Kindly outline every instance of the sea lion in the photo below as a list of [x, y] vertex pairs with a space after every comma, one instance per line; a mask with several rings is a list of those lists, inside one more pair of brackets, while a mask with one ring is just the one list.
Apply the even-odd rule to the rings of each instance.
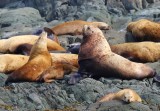
[[160, 58], [160, 43], [150, 42], [143, 42], [133, 43], [129, 42], [129, 43], [118, 44], [110, 46], [112, 51], [117, 54], [122, 56], [133, 61], [138, 62], [144, 62], [142, 63], [151, 62], [155, 62], [159, 60]]
[[41, 82], [52, 82], [56, 79], [62, 79], [64, 75], [69, 74], [72, 72], [74, 72], [78, 71], [79, 66], [78, 63], [78, 55], [74, 54], [60, 54], [56, 53], [56, 54], [51, 53], [52, 59], [52, 66], [44, 72], [42, 73], [44, 74], [40, 75], [39, 80]]
[[62, 53], [51, 53], [52, 59], [52, 65], [57, 64], [63, 64], [61, 63], [69, 64], [77, 68], [79, 68], [78, 59], [78, 55], [76, 54]]
[[[16, 49], [18, 49], [16, 48], [22, 45], [23, 46], [19, 49], [21, 49], [21, 51], [26, 44], [28, 48], [29, 45], [30, 48], [28, 49], [30, 49], [32, 45], [36, 42], [39, 37], [40, 36], [32, 35], [23, 35], [19, 36], [14, 36], [8, 39], [1, 39], [0, 42], [0, 53], [13, 53], [17, 51]], [[66, 50], [57, 43], [52, 40], [48, 39], [47, 40], [47, 46], [48, 50], [57, 50], [64, 51]]]
[[7, 74], [12, 72], [18, 69], [24, 65], [25, 64], [26, 64], [29, 58], [28, 56], [20, 55], [6, 54], [2, 54], [4, 55], [0, 55], [0, 72], [2, 73], [6, 73]]
[[102, 30], [109, 30], [110, 28], [111, 27], [107, 24], [103, 22], [90, 22], [79, 20], [75, 20], [73, 21], [69, 21], [58, 25], [53, 27], [54, 28], [49, 29], [51, 28], [44, 27], [44, 29], [46, 32], [54, 34], [54, 36], [65, 35], [82, 35], [82, 29], [84, 25], [92, 25], [101, 29]]
[[[22, 44], [18, 46], [17, 47], [15, 51], [12, 53], [16, 54], [29, 55], [32, 47], [34, 45], [30, 44], [29, 44], [25, 43], [27, 44]], [[67, 53], [67, 51], [65, 50], [52, 50], [52, 48], [48, 48], [49, 52], [52, 53]]]
[[[84, 75], [81, 72], [85, 71], [91, 74], [91, 77], [96, 78], [103, 76], [104, 77], [118, 77], [124, 79], [141, 79], [149, 77], [153, 77], [156, 73], [153, 69], [146, 65], [145, 64], [132, 62], [125, 58], [112, 52], [108, 43], [103, 34], [101, 30], [93, 26], [89, 26], [85, 25], [83, 29], [83, 37], [80, 49], [78, 56], [78, 61], [80, 66], [79, 70], [77, 74]], [[70, 84], [74, 84], [74, 77], [75, 76], [72, 76], [69, 82]], [[79, 82], [77, 81], [75, 81], [75, 82]]]
[[[52, 33], [48, 33], [48, 38], [58, 43], [59, 44], [60, 44], [59, 40], [57, 36], [53, 36], [53, 34]], [[38, 29], [31, 34], [35, 35], [39, 35], [44, 31], [41, 27], [40, 29]]]
[[28, 62], [24, 65], [9, 75], [5, 83], [8, 84], [6, 83], [13, 82], [22, 82], [20, 81], [26, 82], [24, 81], [33, 82], [38, 81], [37, 79], [42, 73], [43, 72], [51, 66], [52, 60], [50, 53], [48, 52], [47, 45], [47, 33], [43, 32], [42, 33], [39, 38], [33, 46], [31, 50], [31, 51]]
[[142, 99], [141, 98], [134, 90], [130, 89], [125, 89], [121, 90], [115, 93], [111, 93], [104, 96], [97, 101], [100, 102], [106, 102], [112, 100], [120, 100], [124, 101], [128, 103], [135, 102], [142, 102]]
[[75, 67], [69, 63], [68, 64], [66, 63], [60, 63], [53, 65], [45, 71], [41, 74], [43, 75], [40, 75], [39, 79], [38, 77], [39, 82], [49, 82], [47, 83], [52, 82], [56, 79], [61, 79], [65, 76], [64, 75], [72, 73], [70, 72], [75, 72], [79, 70], [77, 69], [79, 68]]
[[160, 30], [159, 32], [160, 28], [160, 24], [146, 19], [141, 19], [139, 20], [134, 22], [130, 22], [127, 27], [127, 32], [131, 33], [131, 34], [136, 40], [137, 41], [150, 41], [159, 42], [160, 40]]
[[[1, 73], [5, 73], [7, 74], [12, 72], [18, 69], [28, 62], [29, 56], [20, 55], [10, 54], [2, 54], [4, 55], [0, 55], [0, 71]], [[52, 57], [52, 65], [60, 64], [65, 63], [63, 64], [68, 64], [74, 67], [79, 68], [78, 59], [78, 55], [76, 54], [72, 54], [66, 53], [68, 54], [62, 53], [50, 53]]]

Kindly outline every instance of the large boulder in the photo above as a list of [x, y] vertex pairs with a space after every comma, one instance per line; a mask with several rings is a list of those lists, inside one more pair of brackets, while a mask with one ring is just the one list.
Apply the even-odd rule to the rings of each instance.
[[34, 30], [31, 28], [35, 27], [39, 27], [44, 24], [46, 23], [45, 19], [43, 19], [39, 13], [39, 11], [33, 8], [27, 7], [23, 8], [20, 8], [12, 10], [8, 9], [1, 9], [0, 12], [1, 16], [0, 17], [0, 26], [1, 30], [0, 35], [1, 38], [5, 38], [9, 36], [14, 35], [23, 34], [23, 32], [25, 33], [29, 33], [27, 32]]

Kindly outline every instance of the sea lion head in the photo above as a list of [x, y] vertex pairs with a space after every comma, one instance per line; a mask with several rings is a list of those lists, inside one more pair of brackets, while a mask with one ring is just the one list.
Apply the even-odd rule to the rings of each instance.
[[138, 94], [137, 95], [135, 91], [135, 93], [130, 91], [129, 91], [125, 92], [125, 93], [122, 99], [122, 100], [128, 103], [134, 102], [138, 101], [136, 102], [142, 102], [142, 101]]
[[134, 98], [132, 94], [128, 92], [129, 93], [125, 93], [122, 99], [124, 101], [128, 103], [135, 101], [134, 100]]
[[46, 43], [47, 39], [47, 33], [44, 31], [43, 31], [38, 39], [35, 44], [42, 44], [40, 45], [35, 45], [40, 47], [43, 46], [43, 47], [46, 46], [47, 48], [47, 41]]
[[47, 46], [47, 33], [43, 31], [40, 36], [36, 42], [33, 46], [30, 52], [30, 56], [29, 60], [32, 60], [30, 59], [34, 58], [35, 55], [40, 54], [43, 52], [44, 53], [50, 53], [46, 51], [48, 51]]
[[91, 25], [84, 25], [83, 29], [82, 30], [83, 35], [84, 39], [86, 37], [91, 37], [95, 35], [96, 34], [102, 35], [103, 37], [103, 34], [101, 30]]

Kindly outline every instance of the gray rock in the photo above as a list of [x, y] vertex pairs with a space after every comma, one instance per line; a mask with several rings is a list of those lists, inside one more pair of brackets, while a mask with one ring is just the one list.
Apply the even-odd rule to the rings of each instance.
[[127, 17], [119, 16], [121, 17], [113, 16], [111, 20], [112, 26], [112, 28], [118, 30], [125, 29], [127, 27], [128, 23], [132, 21], [132, 18], [131, 17]]
[[43, 104], [42, 103], [39, 96], [37, 94], [33, 93], [29, 94], [28, 98], [34, 102], [39, 104]]
[[104, 95], [103, 92], [103, 91], [107, 89], [107, 87], [102, 83], [98, 81], [94, 80], [90, 78], [86, 78], [86, 79], [79, 81], [81, 82], [73, 86], [69, 86], [71, 87], [67, 88], [67, 92], [70, 92], [72, 94], [77, 95], [75, 96], [76, 100], [83, 102], [84, 101], [87, 103], [92, 103], [96, 101], [97, 97], [97, 96]]
[[45, 24], [46, 24], [46, 22], [40, 15], [38, 10], [31, 8], [29, 8], [25, 7], [27, 8], [22, 8], [11, 10], [2, 9], [0, 12], [1, 13], [0, 20], [0, 28], [1, 26], [0, 37], [3, 38], [8, 38], [10, 36], [24, 34], [31, 34], [33, 31], [32, 27], [39, 27]]
[[142, 10], [135, 13], [132, 18], [133, 18], [133, 21], [140, 19], [145, 18], [156, 21], [159, 21], [160, 19], [159, 12], [160, 14], [160, 9], [156, 8], [148, 8], [143, 10]]
[[122, 29], [118, 31], [114, 29], [110, 29], [112, 30], [108, 30], [104, 32], [104, 34], [106, 38], [110, 45], [120, 44], [121, 43], [125, 43], [126, 42], [126, 38], [125, 37], [126, 33], [125, 29]]

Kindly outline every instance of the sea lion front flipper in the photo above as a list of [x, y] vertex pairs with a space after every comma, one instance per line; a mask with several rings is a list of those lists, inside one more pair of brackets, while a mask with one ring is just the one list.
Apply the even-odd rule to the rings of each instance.
[[154, 75], [156, 76], [152, 79], [155, 81], [160, 83], [160, 75]]

